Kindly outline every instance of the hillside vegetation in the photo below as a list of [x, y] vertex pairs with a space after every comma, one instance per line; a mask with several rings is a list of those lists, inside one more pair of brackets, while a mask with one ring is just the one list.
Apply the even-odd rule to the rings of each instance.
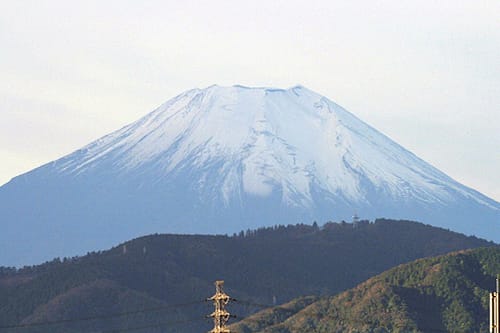
[[[208, 330], [211, 326], [204, 316], [212, 311], [211, 305], [202, 301], [214, 293], [213, 282], [218, 279], [225, 280], [227, 293], [241, 301], [230, 310], [241, 317], [261, 309], [258, 304], [280, 304], [304, 295], [326, 296], [333, 295], [350, 288], [371, 277], [399, 264], [426, 257], [463, 249], [495, 245], [486, 241], [414, 222], [381, 219], [371, 223], [365, 221], [355, 225], [348, 223], [328, 223], [321, 227], [314, 225], [279, 226], [244, 232], [231, 236], [173, 235], [152, 235], [130, 241], [107, 251], [99, 252], [76, 258], [59, 258], [41, 265], [20, 269], [0, 268], [0, 328], [0, 332], [19, 332], [19, 328], [4, 329], [9, 326], [25, 326], [21, 332], [104, 332], [118, 328], [131, 328], [139, 326], [154, 326], [143, 332], [191, 332]], [[400, 274], [402, 283], [416, 283], [418, 276]], [[403, 297], [407, 288], [392, 291], [399, 297]], [[54, 321], [59, 323], [39, 326], [34, 324]], [[92, 318], [75, 322], [75, 318]], [[127, 315], [115, 316], [125, 311]]]
[[500, 246], [452, 253], [444, 256], [422, 259], [396, 267], [366, 281], [354, 288], [332, 297], [325, 297], [309, 305], [305, 305], [301, 310], [295, 309], [289, 316], [281, 317], [276, 314], [286, 310], [287, 305], [262, 311], [243, 321], [232, 326], [232, 331], [242, 333], [293, 333], [297, 332], [324, 333], [342, 332], [346, 333], [425, 332], [447, 332], [468, 333], [488, 332], [488, 293], [495, 289], [495, 275], [500, 273]]

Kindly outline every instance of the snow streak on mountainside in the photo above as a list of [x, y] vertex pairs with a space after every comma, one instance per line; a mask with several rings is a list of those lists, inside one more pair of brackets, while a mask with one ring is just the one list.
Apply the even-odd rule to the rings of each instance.
[[[29, 234], [32, 225], [53, 226], [55, 235], [65, 238], [68, 230], [76, 230], [93, 239], [92, 243], [101, 247], [147, 232], [230, 233], [243, 229], [276, 224], [346, 219], [355, 212], [364, 217], [410, 218], [499, 241], [500, 204], [458, 183], [389, 139], [328, 99], [300, 86], [285, 90], [279, 89], [211, 86], [205, 89], [190, 90], [172, 99], [138, 121], [88, 145], [72, 154], [12, 180], [0, 189], [0, 205], [8, 210], [6, 217], [23, 221]], [[19, 231], [15, 224], [7, 220], [13, 233]], [[26, 196], [12, 205], [15, 194]]]

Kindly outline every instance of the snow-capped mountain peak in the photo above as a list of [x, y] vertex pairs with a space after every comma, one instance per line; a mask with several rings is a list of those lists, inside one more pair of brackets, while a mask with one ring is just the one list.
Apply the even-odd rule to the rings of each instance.
[[[356, 203], [367, 203], [367, 191], [363, 183], [368, 181], [374, 189], [382, 191], [397, 200], [420, 200], [430, 202], [442, 202], [450, 199], [449, 188], [463, 193], [461, 186], [445, 175], [413, 155], [330, 100], [301, 86], [288, 89], [234, 87], [222, 87], [215, 85], [204, 89], [194, 89], [181, 94], [138, 121], [93, 143], [65, 159], [59, 167], [60, 171], [79, 174], [99, 168], [101, 159], [108, 160], [112, 155], [113, 163], [121, 173], [132, 173], [146, 167], [158, 178], [168, 177], [178, 169], [191, 168], [202, 174], [217, 165], [219, 182], [223, 183], [218, 194], [227, 205], [240, 192], [265, 198], [277, 189], [281, 191], [283, 203], [312, 208], [314, 204], [312, 186], [331, 194], [340, 193], [344, 198]], [[211, 186], [211, 180], [204, 176], [200, 186]], [[489, 204], [480, 198], [475, 198], [481, 203]]]
[[[100, 244], [108, 244], [151, 232], [226, 233], [267, 225], [346, 219], [356, 212], [365, 218], [383, 217], [412, 219], [500, 241], [498, 224], [500, 220], [500, 203], [460, 184], [406, 150], [329, 99], [301, 86], [284, 89], [235, 86], [225, 87], [214, 85], [207, 88], [189, 90], [168, 101], [139, 120], [96, 141], [71, 154], [14, 179], [0, 189], [0, 211], [6, 212], [6, 220], [19, 221], [25, 225], [47, 225], [59, 235], [80, 231]], [[2, 237], [8, 238], [20, 230], [13, 224]]]

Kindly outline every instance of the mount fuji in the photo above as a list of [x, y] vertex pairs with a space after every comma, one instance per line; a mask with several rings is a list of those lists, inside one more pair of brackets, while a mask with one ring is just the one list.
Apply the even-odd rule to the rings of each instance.
[[204, 89], [189, 90], [170, 100], [141, 119], [70, 154], [17, 177], [0, 188], [0, 265], [15, 265], [39, 262], [57, 256], [69, 256], [107, 247], [140, 235], [154, 233], [231, 233], [246, 229], [279, 224], [307, 223], [346, 219], [356, 213], [365, 218], [381, 217], [411, 219], [500, 242], [500, 203], [459, 183], [419, 158], [330, 100], [302, 86], [285, 89], [210, 86]]

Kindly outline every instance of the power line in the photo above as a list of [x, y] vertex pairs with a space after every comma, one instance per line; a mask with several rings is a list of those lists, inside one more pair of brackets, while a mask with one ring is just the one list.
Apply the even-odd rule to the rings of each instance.
[[78, 318], [64, 319], [52, 321], [39, 322], [23, 324], [17, 324], [4, 326], [0, 326], [0, 329], [7, 329], [22, 328], [44, 326], [66, 323], [74, 322], [95, 320], [102, 319], [108, 319], [130, 315], [150, 312], [163, 311], [180, 307], [189, 306], [203, 303], [203, 301], [195, 301], [187, 303], [174, 304], [158, 307], [146, 308], [146, 309], [130, 311], [112, 314], [91, 316]]
[[116, 333], [132, 331], [141, 330], [151, 328], [152, 328], [177, 325], [204, 320], [206, 320], [206, 318], [194, 318], [196, 319], [180, 320], [176, 321], [166, 322], [155, 324], [126, 328], [118, 329], [106, 330], [100, 332], [102, 333]]
[[[283, 306], [260, 304], [262, 303], [254, 303], [249, 301], [239, 300], [234, 300], [236, 304], [241, 304], [270, 309], [275, 310], [280, 310], [284, 312], [289, 312], [293, 314], [297, 313], [303, 310], [307, 305], [303, 308], [299, 309], [288, 309], [281, 307]], [[379, 325], [381, 324], [372, 321], [362, 320], [348, 319], [346, 320], [339, 320], [345, 323], [352, 323], [372, 325]], [[440, 328], [422, 327], [417, 324], [417, 329], [427, 332], [446, 333], [450, 331]], [[233, 317], [242, 321], [258, 322], [262, 319], [258, 318], [242, 317], [236, 315]], [[399, 328], [406, 327], [400, 324], [398, 325], [396, 324], [391, 327]], [[281, 323], [280, 321], [273, 324], [277, 324]], [[240, 322], [235, 323], [245, 324]], [[384, 325], [379, 327], [385, 327]]]
[[[378, 325], [378, 327], [382, 327], [386, 328], [386, 327], [375, 322], [366, 321], [358, 320], [341, 320], [345, 323], [353, 323], [371, 325]], [[420, 330], [427, 332], [446, 333], [450, 331], [438, 328], [436, 328], [422, 327], [417, 325], [417, 329]], [[258, 322], [262, 320], [263, 319], [255, 318], [248, 318], [242, 317], [235, 315], [234, 317], [242, 321], [249, 322]], [[406, 326], [402, 325], [399, 325], [396, 324], [391, 326], [395, 328], [401, 328]], [[268, 322], [268, 326], [276, 325], [282, 323], [282, 321], [280, 321], [270, 324]], [[246, 323], [237, 322], [232, 325], [240, 324], [244, 325]]]
[[236, 304], [246, 305], [251, 306], [265, 308], [278, 308], [285, 311], [294, 311], [296, 310], [286, 309], [281, 307], [281, 306], [273, 304], [273, 305], [259, 303], [255, 303], [248, 301], [236, 299], [232, 299], [235, 303]]
[[[175, 310], [176, 308], [195, 305], [204, 303], [206, 300], [202, 301], [194, 301], [186, 303], [173, 304], [159, 307], [155, 307], [138, 310], [117, 313], [105, 315], [100, 315], [84, 317], [32, 323], [0, 326], [0, 329], [10, 329], [34, 327], [45, 326], [75, 322], [88, 321], [102, 319], [107, 319], [143, 313], [171, 310]], [[141, 326], [126, 328], [114, 329], [101, 331], [101, 333], [115, 333], [141, 330], [151, 328], [168, 326], [184, 324], [197, 321], [206, 320], [204, 317], [166, 322]], [[287, 309], [280, 306], [252, 302], [244, 300], [232, 299], [236, 304], [279, 310], [285, 312], [296, 313], [304, 309]], [[449, 331], [439, 328], [422, 327], [418, 326], [418, 329], [428, 332], [444, 333]], [[364, 320], [342, 320], [346, 323], [353, 323], [373, 325], [378, 323]], [[261, 319], [236, 316], [232, 315], [232, 317], [242, 320], [256, 322]], [[393, 325], [393, 327], [404, 327], [401, 325]]]

